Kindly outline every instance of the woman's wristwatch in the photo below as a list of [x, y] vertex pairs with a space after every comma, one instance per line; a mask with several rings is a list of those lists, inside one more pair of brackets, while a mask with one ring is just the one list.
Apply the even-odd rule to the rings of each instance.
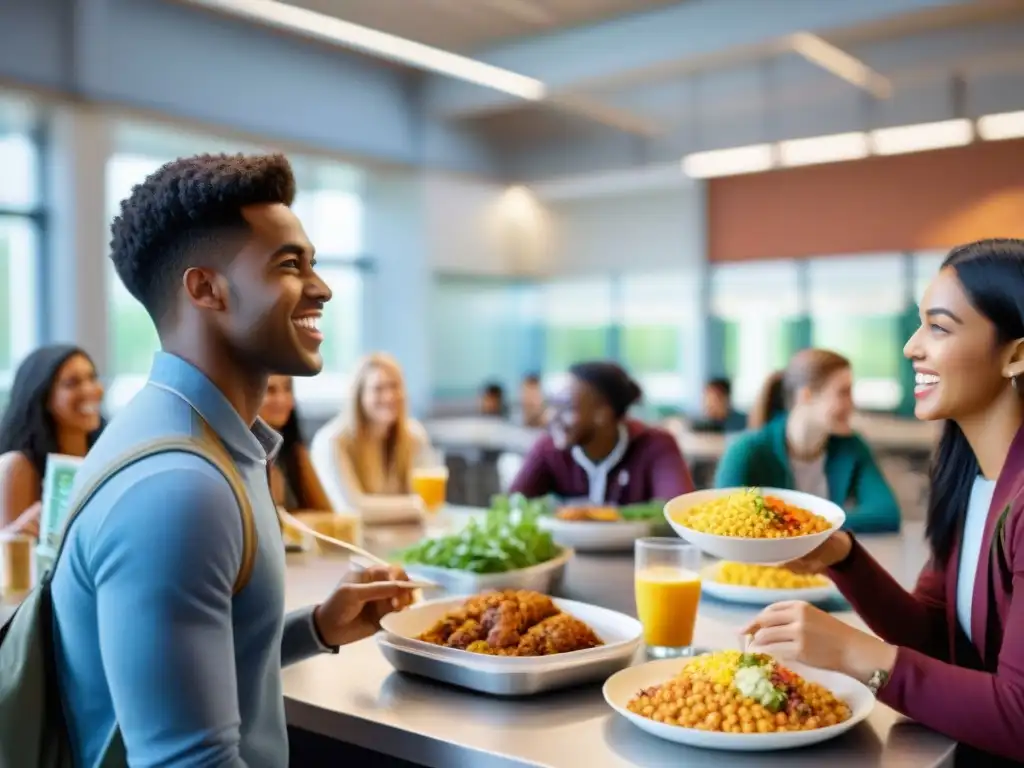
[[867, 682], [867, 686], [873, 695], [877, 697], [878, 693], [886, 684], [890, 677], [890, 673], [883, 669], [877, 669], [872, 673]]

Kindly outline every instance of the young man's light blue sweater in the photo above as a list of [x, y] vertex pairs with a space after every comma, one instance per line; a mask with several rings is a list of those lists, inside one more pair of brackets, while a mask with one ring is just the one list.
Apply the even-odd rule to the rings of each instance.
[[163, 352], [155, 360], [148, 385], [113, 420], [88, 455], [76, 481], [77, 487], [135, 444], [157, 437], [200, 433], [199, 414], [213, 428], [235, 460], [248, 488], [260, 544], [250, 583], [234, 598], [231, 591], [240, 567], [243, 544], [240, 511], [226, 479], [204, 460], [182, 453], [160, 455], [136, 463], [111, 480], [93, 497], [69, 532], [69, 542], [54, 575], [53, 589], [59, 681], [78, 766], [93, 768], [117, 718], [132, 767], [283, 768], [289, 762], [280, 667], [327, 650], [317, 639], [310, 608], [284, 616], [284, 555], [275, 508], [268, 489], [266, 467], [279, 447], [280, 436], [258, 421], [251, 431], [221, 392], [191, 364]]

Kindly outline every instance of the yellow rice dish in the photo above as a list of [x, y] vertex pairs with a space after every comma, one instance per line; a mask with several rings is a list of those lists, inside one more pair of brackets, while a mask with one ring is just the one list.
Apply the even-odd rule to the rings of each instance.
[[821, 685], [805, 680], [767, 655], [723, 651], [697, 657], [685, 665], [679, 675], [664, 683], [641, 691], [626, 705], [629, 711], [662, 723], [707, 731], [750, 734], [813, 730], [838, 724], [852, 717], [850, 707]]
[[811, 589], [825, 587], [830, 584], [828, 579], [820, 575], [797, 574], [785, 568], [773, 566], [755, 565], [725, 561], [713, 569], [713, 578], [715, 582], [726, 585], [781, 590]]
[[674, 521], [697, 532], [730, 537], [768, 539], [798, 537], [827, 531], [833, 526], [827, 519], [810, 511], [788, 503], [777, 497], [764, 495], [758, 488], [749, 488], [716, 498], [673, 515]]

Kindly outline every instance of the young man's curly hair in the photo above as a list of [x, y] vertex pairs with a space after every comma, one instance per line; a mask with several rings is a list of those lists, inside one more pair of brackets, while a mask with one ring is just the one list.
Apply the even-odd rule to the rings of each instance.
[[254, 155], [204, 154], [167, 163], [134, 188], [129, 198], [122, 202], [120, 214], [112, 224], [111, 256], [120, 279], [131, 294], [140, 301], [158, 325], [170, 306], [185, 269], [196, 266], [211, 266], [211, 256], [231, 257], [242, 244], [248, 230], [241, 213], [243, 206], [271, 203], [292, 204], [296, 190], [294, 177], [288, 160], [282, 154]]

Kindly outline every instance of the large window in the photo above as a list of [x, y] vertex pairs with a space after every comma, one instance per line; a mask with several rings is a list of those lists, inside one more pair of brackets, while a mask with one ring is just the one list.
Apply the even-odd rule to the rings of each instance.
[[594, 277], [569, 280], [561, 280], [542, 284], [540, 298], [545, 334], [544, 372], [556, 375], [561, 374], [574, 363], [585, 360], [608, 359], [612, 354], [611, 344], [613, 315], [612, 280], [608, 277]]
[[901, 254], [816, 259], [808, 263], [808, 287], [812, 325], [812, 345], [841, 353], [851, 360], [855, 379], [854, 398], [859, 408], [889, 410], [898, 406], [903, 396], [900, 367], [905, 364], [902, 351], [905, 340], [903, 329], [907, 300], [905, 260]]
[[935, 277], [947, 255], [946, 251], [930, 251], [916, 253], [913, 258], [914, 272], [914, 299], [919, 305], [931, 280]]
[[35, 139], [36, 115], [30, 104], [0, 94], [0, 401], [4, 400], [17, 362], [38, 343], [38, 316], [40, 240], [40, 226], [43, 216], [40, 193], [40, 172], [39, 147]]
[[772, 372], [785, 366], [789, 358], [801, 345], [800, 330], [804, 320], [805, 311], [800, 282], [800, 266], [794, 261], [725, 265], [717, 267], [711, 274], [711, 312], [720, 329], [720, 338], [713, 342], [721, 345], [721, 361], [725, 374], [732, 379], [734, 402], [745, 409], [753, 403], [767, 378]]
[[[111, 343], [110, 372], [115, 381], [110, 398], [116, 403], [132, 395], [144, 381], [149, 371], [153, 354], [160, 347], [156, 331], [146, 310], [130, 294], [117, 276], [111, 263], [109, 267], [110, 326], [109, 330]], [[120, 202], [129, 196], [133, 187], [166, 162], [166, 158], [126, 154], [115, 154], [108, 160], [106, 171], [106, 205], [108, 221], [112, 221], [119, 211]]]
[[624, 274], [618, 284], [619, 316], [621, 327], [619, 341], [619, 357], [621, 362], [642, 385], [646, 402], [676, 406], [696, 396], [699, 384], [693, 380], [697, 369], [696, 338], [700, 331], [697, 302], [699, 285], [694, 275], [683, 272], [659, 272], [655, 273]]
[[[360, 174], [350, 166], [307, 156], [289, 156], [299, 185], [294, 207], [317, 251], [318, 270], [335, 295], [325, 309], [322, 327], [326, 339], [323, 346], [324, 372], [319, 376], [295, 382], [299, 398], [337, 402], [343, 398], [349, 374], [362, 350], [363, 220]], [[258, 147], [136, 123], [123, 123], [115, 130], [115, 152], [107, 162], [106, 199], [109, 220], [116, 215], [121, 201], [130, 195], [132, 187], [166, 162], [178, 157], [203, 152], [260, 152]], [[131, 396], [145, 382], [155, 350], [159, 347], [156, 331], [146, 311], [125, 289], [110, 265], [110, 302], [111, 368], [115, 378], [110, 397], [115, 407]]]
[[497, 381], [513, 392], [523, 374], [539, 367], [537, 336], [539, 331], [536, 304], [536, 287], [515, 281], [457, 276], [441, 276], [436, 281], [431, 314], [431, 356], [435, 397], [441, 400], [465, 400], [475, 396], [484, 382]]

